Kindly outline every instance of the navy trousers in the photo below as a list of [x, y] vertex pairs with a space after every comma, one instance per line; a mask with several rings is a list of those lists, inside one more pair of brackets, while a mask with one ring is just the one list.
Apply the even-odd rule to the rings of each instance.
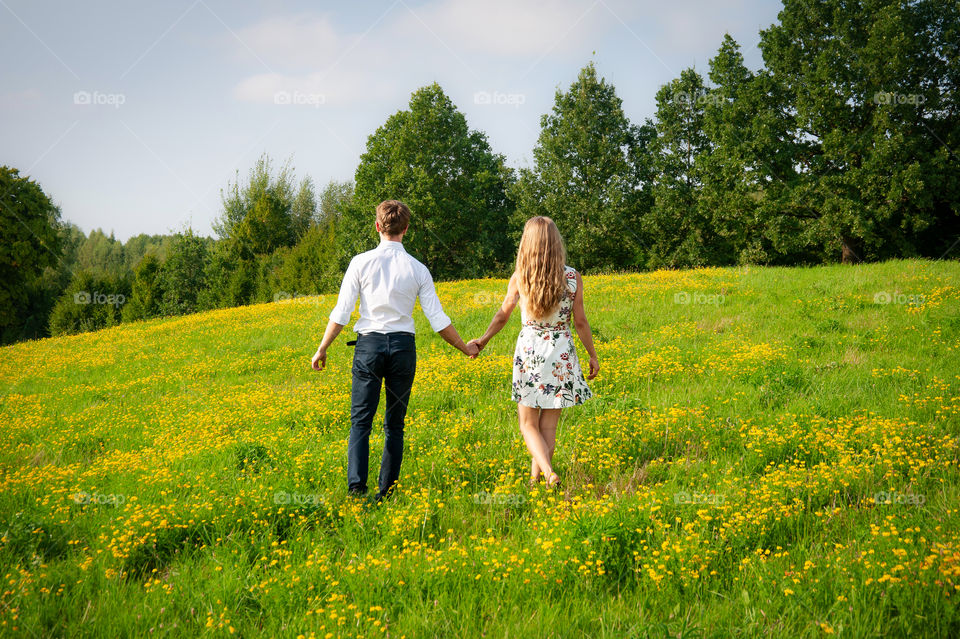
[[355, 494], [366, 494], [369, 457], [369, 436], [378, 406], [382, 386], [386, 389], [386, 407], [384, 424], [385, 440], [379, 475], [378, 497], [384, 497], [398, 480], [403, 456], [404, 422], [416, 368], [415, 336], [410, 333], [369, 333], [358, 335], [352, 367], [351, 424], [348, 452], [348, 489]]

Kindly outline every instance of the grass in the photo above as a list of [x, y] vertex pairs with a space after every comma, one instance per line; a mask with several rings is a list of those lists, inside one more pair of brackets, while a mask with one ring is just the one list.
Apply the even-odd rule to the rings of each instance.
[[[559, 494], [526, 487], [528, 461], [508, 389], [518, 318], [473, 363], [443, 344], [417, 311], [418, 359], [399, 493], [379, 506], [347, 496], [345, 470], [351, 350], [340, 337], [322, 374], [307, 368], [334, 298], [308, 298], [126, 325], [90, 334], [25, 343], [0, 349], [0, 636], [179, 636], [555, 637], [957, 636], [960, 632], [960, 516], [957, 511], [960, 414], [960, 263], [897, 261], [854, 267], [713, 269], [586, 277], [585, 292], [603, 369], [591, 386], [597, 397], [562, 416], [555, 463], [565, 482]], [[481, 334], [506, 286], [501, 279], [439, 284], [444, 306], [466, 338]], [[375, 484], [382, 434], [371, 442], [371, 485]]]

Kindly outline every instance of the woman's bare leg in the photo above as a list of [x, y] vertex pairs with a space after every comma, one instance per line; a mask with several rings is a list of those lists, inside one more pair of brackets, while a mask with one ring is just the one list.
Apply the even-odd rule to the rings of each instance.
[[544, 409], [541, 411], [539, 424], [541, 433], [549, 450], [549, 458], [552, 464], [556, 441], [556, 434], [562, 409]]
[[[556, 434], [558, 423], [562, 409], [540, 409], [538, 429], [544, 440], [548, 453], [548, 458], [552, 464], [553, 455], [555, 450]], [[531, 478], [540, 478], [541, 469], [537, 461], [533, 459], [531, 465]]]
[[548, 477], [554, 472], [549, 457], [549, 450], [539, 430], [540, 414], [539, 409], [518, 404], [518, 416], [521, 433], [537, 467]]

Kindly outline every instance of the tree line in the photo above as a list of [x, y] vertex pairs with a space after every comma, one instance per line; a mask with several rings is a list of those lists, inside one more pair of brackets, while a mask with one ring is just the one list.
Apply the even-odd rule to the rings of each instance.
[[744, 264], [800, 265], [950, 255], [960, 235], [960, 179], [957, 87], [960, 76], [960, 5], [944, 0], [785, 1], [777, 22], [761, 32], [762, 69], [748, 70], [737, 42], [727, 34], [704, 74], [691, 67], [657, 91], [655, 117], [632, 124], [614, 87], [588, 63], [567, 90], [557, 90], [552, 111], [542, 116], [531, 167], [510, 168], [436, 83], [413, 92], [409, 103], [370, 135], [352, 182], [331, 182], [318, 194], [310, 177], [297, 180], [289, 163], [276, 168], [265, 154], [242, 182], [239, 175], [224, 189], [216, 239], [200, 237], [188, 229], [173, 236], [133, 238], [123, 245], [97, 231], [88, 238], [61, 218], [39, 186], [10, 167], [0, 170], [3, 235], [0, 323], [4, 341], [86, 330], [125, 321], [334, 291], [351, 256], [376, 245], [372, 211], [381, 200], [398, 197], [409, 204], [416, 218], [405, 243], [442, 280], [507, 274], [524, 220], [540, 213], [554, 218], [567, 241], [571, 264], [586, 272]]

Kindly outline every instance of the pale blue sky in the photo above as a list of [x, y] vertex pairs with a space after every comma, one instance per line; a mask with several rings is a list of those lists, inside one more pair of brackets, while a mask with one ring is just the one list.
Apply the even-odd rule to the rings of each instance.
[[637, 123], [653, 115], [655, 90], [692, 65], [704, 74], [726, 31], [739, 41], [749, 67], [759, 68], [758, 32], [775, 21], [781, 2], [772, 0], [637, 2], [618, 0], [535, 2], [531, 0], [335, 2], [190, 0], [101, 2], [0, 0], [0, 164], [12, 165], [36, 180], [62, 208], [63, 217], [87, 231], [99, 227], [123, 240], [139, 232], [164, 233], [190, 226], [207, 235], [220, 209], [219, 193], [238, 169], [243, 178], [263, 151], [279, 162], [291, 156], [298, 177], [309, 173], [320, 187], [330, 179], [351, 179], [367, 138], [390, 114], [406, 107], [411, 91], [437, 80], [475, 129], [485, 131], [494, 150], [505, 155], [511, 167], [529, 166], [541, 115], [550, 110], [556, 89], [568, 87], [584, 64], [593, 59], [599, 72], [615, 85], [628, 116]]

